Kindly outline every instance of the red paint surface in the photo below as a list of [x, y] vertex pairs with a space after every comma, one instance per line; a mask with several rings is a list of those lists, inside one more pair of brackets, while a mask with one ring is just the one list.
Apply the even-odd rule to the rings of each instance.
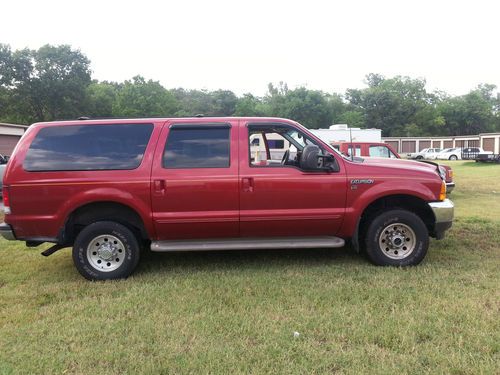
[[[425, 201], [436, 201], [442, 184], [434, 166], [418, 162], [393, 159], [366, 160], [362, 164], [346, 160], [337, 154], [333, 155], [340, 167], [339, 172], [306, 172], [291, 166], [274, 168], [250, 167], [247, 122], [279, 122], [308, 131], [295, 122], [283, 119], [249, 118], [193, 118], [189, 119], [175, 119], [175, 123], [231, 123], [230, 168], [164, 169], [161, 161], [164, 147], [172, 119], [156, 119], [130, 120], [130, 123], [154, 123], [154, 129], [141, 164], [136, 170], [112, 171], [28, 172], [21, 165], [35, 135], [42, 127], [53, 126], [62, 123], [41, 123], [32, 125], [17, 146], [5, 173], [4, 184], [9, 186], [11, 214], [6, 216], [5, 221], [11, 224], [18, 238], [56, 237], [71, 213], [76, 209], [89, 203], [104, 201], [121, 203], [135, 210], [143, 220], [145, 228], [151, 239], [216, 238], [225, 237], [335, 235], [346, 238], [353, 234], [358, 219], [365, 208], [373, 201], [384, 196], [404, 194], [416, 196]], [[71, 125], [116, 123], [116, 119], [64, 122]], [[352, 179], [373, 179], [373, 184], [359, 184], [355, 190], [351, 189]], [[314, 135], [308, 134], [327, 150], [331, 149]]]

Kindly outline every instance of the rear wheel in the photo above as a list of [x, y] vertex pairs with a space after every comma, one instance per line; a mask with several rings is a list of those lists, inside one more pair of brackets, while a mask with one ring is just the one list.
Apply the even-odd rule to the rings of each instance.
[[429, 237], [427, 228], [421, 219], [416, 215], [408, 211], [399, 209], [395, 209], [383, 212], [374, 218], [369, 225], [365, 239], [366, 253], [369, 258], [374, 264], [384, 266], [410, 266], [419, 264], [424, 258], [427, 252], [429, 244]]
[[457, 160], [458, 159], [456, 155], [451, 155], [449, 158], [449, 160]]
[[131, 230], [121, 224], [110, 221], [98, 221], [87, 226], [78, 234], [73, 247], [73, 260], [76, 267], [82, 276], [90, 280], [102, 280], [124, 278], [130, 275], [134, 270], [138, 263], [140, 255], [140, 247], [136, 237]]

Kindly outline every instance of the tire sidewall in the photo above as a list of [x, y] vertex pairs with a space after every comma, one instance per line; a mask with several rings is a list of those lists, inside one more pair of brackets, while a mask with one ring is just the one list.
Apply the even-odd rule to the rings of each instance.
[[[381, 213], [375, 217], [369, 226], [365, 239], [366, 243], [366, 252], [371, 261], [377, 265], [388, 266], [410, 266], [419, 264], [425, 258], [429, 245], [429, 236], [427, 228], [421, 219], [417, 215], [405, 210], [389, 210]], [[401, 223], [407, 225], [414, 231], [416, 238], [415, 248], [409, 256], [403, 259], [393, 259], [388, 257], [380, 247], [379, 242], [380, 235], [383, 229], [390, 225], [397, 223]]]
[[[116, 222], [104, 221], [100, 221], [91, 224], [84, 228], [78, 235], [74, 243], [73, 250], [73, 261], [78, 271], [86, 278], [90, 280], [102, 280], [124, 278], [130, 275], [137, 265], [140, 256], [140, 252], [138, 242], [134, 234], [126, 227]], [[96, 236], [108, 234], [116, 237], [123, 242], [125, 255], [123, 262], [117, 269], [109, 272], [100, 271], [94, 268], [90, 263], [87, 256], [87, 246]]]

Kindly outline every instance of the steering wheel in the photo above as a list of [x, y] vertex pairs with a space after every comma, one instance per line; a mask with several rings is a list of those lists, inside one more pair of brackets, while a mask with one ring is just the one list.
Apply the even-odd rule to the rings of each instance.
[[282, 165], [285, 165], [288, 160], [290, 153], [290, 149], [287, 149], [284, 154], [281, 162]]

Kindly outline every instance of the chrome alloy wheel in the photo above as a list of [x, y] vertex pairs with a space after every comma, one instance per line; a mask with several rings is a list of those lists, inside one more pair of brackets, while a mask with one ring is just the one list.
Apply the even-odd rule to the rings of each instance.
[[87, 258], [91, 266], [97, 270], [104, 272], [110, 272], [115, 270], [120, 267], [124, 260], [125, 256], [125, 247], [120, 239], [111, 235], [101, 235], [94, 238], [89, 244], [87, 248]]
[[414, 231], [407, 225], [400, 223], [395, 223], [387, 226], [383, 229], [379, 237], [379, 245], [386, 256], [392, 259], [400, 260], [406, 258], [414, 251], [416, 244], [416, 236]]

